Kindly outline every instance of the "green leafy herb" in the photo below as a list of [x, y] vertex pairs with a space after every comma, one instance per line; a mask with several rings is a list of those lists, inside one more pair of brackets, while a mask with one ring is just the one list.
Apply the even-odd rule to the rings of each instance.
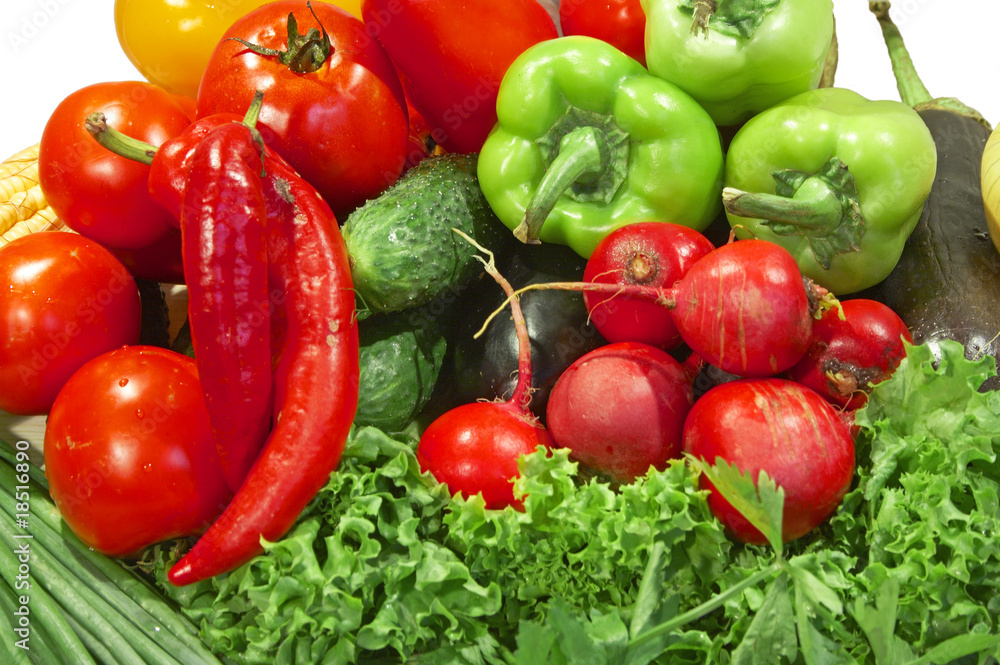
[[735, 508], [756, 528], [763, 534], [780, 559], [783, 553], [782, 533], [784, 492], [764, 471], [759, 472], [757, 480], [753, 478], [751, 473], [742, 471], [721, 458], [716, 458], [713, 465], [709, 466], [702, 460], [691, 458], [690, 462], [705, 475], [728, 502]]
[[[166, 546], [154, 551], [155, 574], [162, 587], [200, 627], [202, 638], [216, 651], [243, 663], [429, 663], [531, 665], [732, 663], [902, 665], [928, 663], [995, 664], [1000, 645], [1000, 394], [977, 391], [995, 367], [992, 359], [967, 361], [960, 345], [945, 342], [937, 351], [914, 345], [893, 378], [875, 388], [866, 407], [857, 413], [857, 478], [837, 513], [814, 533], [788, 544], [780, 541], [783, 493], [768, 477], [752, 478], [721, 461], [679, 460], [618, 490], [580, 475], [564, 449], [525, 456], [515, 488], [524, 499], [525, 510], [486, 511], [480, 498], [456, 498], [420, 470], [414, 455], [415, 432], [390, 436], [372, 428], [355, 429], [340, 467], [286, 538], [268, 545], [265, 553], [231, 574], [179, 589], [166, 584], [165, 571], [178, 555]], [[699, 484], [702, 473], [768, 537], [769, 548], [731, 543], [711, 513]]]

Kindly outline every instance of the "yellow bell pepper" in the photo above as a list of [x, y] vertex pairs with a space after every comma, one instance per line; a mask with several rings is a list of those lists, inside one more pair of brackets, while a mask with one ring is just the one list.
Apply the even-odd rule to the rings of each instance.
[[[205, 0], [115, 0], [115, 25], [120, 45], [129, 59], [147, 80], [175, 94], [195, 97], [202, 74], [217, 43], [234, 21], [271, 0], [224, 0], [220, 2], [209, 2]], [[346, 10], [361, 19], [360, 0], [325, 0]]]

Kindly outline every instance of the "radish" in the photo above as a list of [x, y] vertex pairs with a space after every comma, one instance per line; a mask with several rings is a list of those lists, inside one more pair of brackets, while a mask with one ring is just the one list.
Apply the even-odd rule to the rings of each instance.
[[509, 297], [517, 334], [518, 350], [518, 380], [508, 401], [478, 401], [454, 407], [435, 419], [424, 431], [418, 443], [416, 456], [422, 471], [431, 473], [438, 481], [447, 485], [450, 493], [468, 497], [481, 494], [488, 509], [500, 509], [510, 506], [522, 510], [523, 503], [513, 495], [513, 479], [519, 475], [518, 462], [521, 456], [535, 452], [539, 446], [550, 448], [554, 445], [549, 434], [529, 408], [532, 381], [530, 340], [520, 305], [512, 287], [495, 269], [492, 254], [482, 249], [491, 256], [488, 262], [480, 258], [489, 274], [499, 283]]
[[605, 345], [584, 355], [560, 375], [550, 395], [546, 411], [546, 421], [549, 432], [556, 445], [570, 450], [570, 458], [618, 483], [627, 483], [648, 472], [651, 467], [663, 470], [669, 460], [680, 458], [683, 423], [693, 402], [692, 377], [680, 362], [660, 348], [630, 341]]
[[568, 289], [617, 296], [644, 298], [658, 303], [669, 311], [684, 343], [705, 362], [731, 374], [741, 377], [775, 376], [789, 369], [804, 356], [810, 340], [814, 314], [834, 298], [827, 291], [802, 275], [793, 256], [778, 244], [763, 240], [749, 239], [731, 242], [711, 251], [693, 264], [688, 271], [670, 287], [655, 287], [638, 284], [613, 284], [594, 282], [556, 282], [530, 285], [514, 293], [537, 289]]
[[[637, 222], [620, 227], [603, 238], [589, 258], [582, 281], [624, 285], [636, 284], [654, 287], [671, 287], [697, 261], [715, 248], [706, 236], [689, 227], [667, 222]], [[648, 344], [669, 350], [678, 347], [682, 341], [670, 313], [660, 305], [647, 299], [626, 295], [610, 296], [600, 293], [584, 291], [584, 300], [594, 326], [608, 342], [632, 341]]]
[[[833, 406], [814, 390], [790, 380], [772, 377], [740, 380], [721, 384], [705, 393], [691, 408], [683, 428], [683, 451], [712, 465], [718, 457], [756, 479], [762, 470], [785, 492], [782, 537], [785, 542], [802, 537], [826, 520], [840, 504], [852, 481], [855, 467], [855, 450], [850, 428]], [[722, 497], [703, 475], [701, 485], [710, 492], [708, 500], [710, 509], [733, 537], [745, 543], [765, 544], [765, 537]]]
[[831, 402], [846, 409], [853, 410], [865, 405], [872, 386], [889, 378], [905, 356], [904, 340], [912, 345], [913, 339], [905, 323], [890, 307], [878, 301], [859, 298], [841, 302], [842, 313], [836, 308], [829, 309], [814, 323], [811, 341], [805, 356], [786, 373], [786, 377], [811, 387]]
[[769, 241], [751, 239], [732, 242], [717, 248], [695, 264], [674, 286], [668, 305], [684, 342], [708, 363], [739, 377], [760, 377], [777, 375], [797, 363], [805, 354], [810, 339], [819, 287], [804, 279], [793, 256], [782, 247]]

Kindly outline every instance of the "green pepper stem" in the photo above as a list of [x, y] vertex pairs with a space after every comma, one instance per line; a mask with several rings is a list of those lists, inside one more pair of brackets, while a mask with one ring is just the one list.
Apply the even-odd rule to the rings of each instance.
[[950, 111], [974, 119], [990, 129], [990, 124], [978, 111], [951, 97], [933, 97], [921, 80], [903, 39], [902, 34], [889, 15], [891, 1], [869, 1], [869, 8], [878, 20], [888, 52], [900, 97], [904, 103], [918, 110], [931, 108]]
[[582, 126], [574, 129], [561, 138], [557, 155], [550, 164], [527, 208], [524, 218], [514, 232], [514, 236], [522, 242], [529, 244], [537, 244], [541, 228], [561, 197], [574, 183], [588, 175], [597, 176], [602, 173], [610, 156], [605, 141], [601, 140], [601, 131], [591, 126]]
[[[157, 147], [125, 134], [108, 125], [105, 114], [101, 112], [94, 112], [85, 118], [85, 127], [98, 143], [108, 150], [118, 155], [147, 165], [151, 164], [157, 152]], [[263, 91], [257, 90], [243, 119], [243, 123], [251, 130], [255, 140], [263, 152], [264, 142], [256, 126], [263, 103]]]
[[817, 230], [838, 224], [843, 216], [843, 207], [838, 197], [830, 189], [808, 198], [790, 198], [770, 193], [751, 193], [727, 186], [722, 192], [723, 202], [726, 211], [735, 216], [765, 220], [769, 222], [783, 222], [810, 230]]
[[118, 155], [147, 165], [151, 164], [157, 151], [155, 146], [126, 135], [107, 124], [105, 115], [101, 112], [94, 112], [85, 119], [85, 126], [89, 133], [105, 148]]
[[722, 196], [724, 207], [729, 215], [760, 220], [770, 231], [779, 236], [800, 236], [807, 241], [817, 262], [825, 269], [830, 269], [834, 257], [841, 253], [859, 251], [866, 231], [866, 222], [862, 213], [856, 183], [847, 165], [835, 156], [816, 173], [790, 170], [772, 172], [775, 183], [774, 193], [749, 193], [730, 187], [724, 188]]

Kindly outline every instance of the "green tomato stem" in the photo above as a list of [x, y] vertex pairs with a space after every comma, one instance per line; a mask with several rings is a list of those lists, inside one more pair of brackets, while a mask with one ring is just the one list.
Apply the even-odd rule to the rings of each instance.
[[522, 242], [537, 245], [540, 231], [546, 220], [561, 198], [573, 184], [585, 179], [594, 179], [605, 171], [605, 167], [610, 157], [610, 152], [598, 129], [591, 126], [581, 126], [567, 133], [559, 142], [559, 152], [549, 166], [527, 208], [524, 218], [513, 234]]
[[151, 164], [157, 151], [157, 147], [126, 135], [107, 124], [105, 115], [101, 112], [94, 112], [85, 119], [85, 126], [89, 133], [105, 148], [118, 155], [147, 165]]

